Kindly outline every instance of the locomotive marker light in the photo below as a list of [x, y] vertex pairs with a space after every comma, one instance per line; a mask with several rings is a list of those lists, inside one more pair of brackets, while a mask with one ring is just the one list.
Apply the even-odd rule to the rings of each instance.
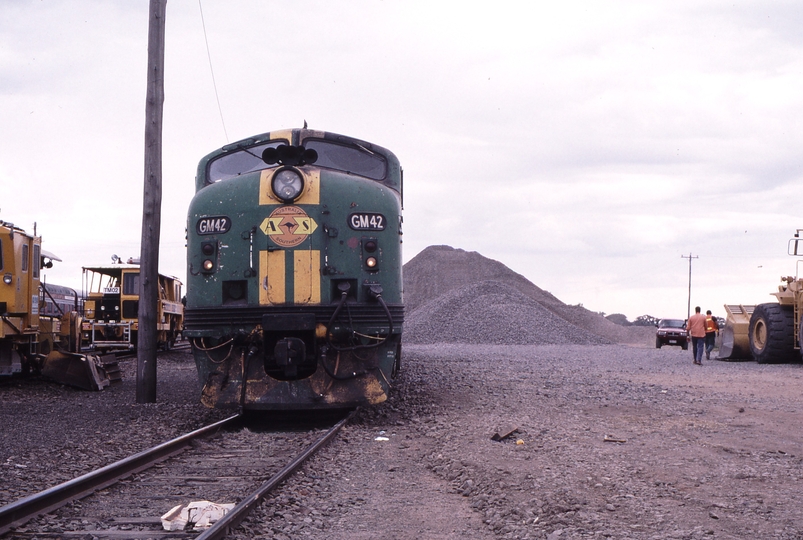
[[206, 273], [212, 273], [214, 269], [215, 265], [214, 261], [212, 259], [216, 251], [216, 246], [214, 242], [203, 242], [201, 246], [201, 250], [204, 255], [209, 258], [204, 259], [202, 263], [202, 271]]
[[3, 281], [5, 284], [10, 285], [12, 282], [12, 276], [10, 273], [6, 273], [5, 275], [4, 273]]
[[[363, 239], [363, 248], [366, 253], [374, 253], [378, 248], [378, 244], [376, 239], [372, 238]], [[378, 259], [374, 256], [370, 256], [365, 259], [365, 265], [369, 271], [374, 271], [378, 270]]]

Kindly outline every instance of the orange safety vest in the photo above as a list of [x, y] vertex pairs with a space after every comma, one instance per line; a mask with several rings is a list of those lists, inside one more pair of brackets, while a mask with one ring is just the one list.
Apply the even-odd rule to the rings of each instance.
[[717, 324], [712, 317], [706, 317], [705, 324], [705, 329], [706, 333], [716, 332], [715, 331], [719, 329]]

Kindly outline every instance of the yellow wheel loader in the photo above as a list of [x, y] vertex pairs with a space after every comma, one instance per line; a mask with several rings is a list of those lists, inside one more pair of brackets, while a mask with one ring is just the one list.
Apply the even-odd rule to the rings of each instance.
[[[725, 305], [728, 315], [725, 326], [721, 333], [720, 359], [735, 359], [752, 357], [759, 363], [782, 363], [794, 361], [800, 358], [800, 345], [802, 337], [801, 316], [803, 309], [803, 279], [791, 276], [783, 276], [777, 292], [771, 293], [778, 301], [753, 306], [733, 305]], [[802, 229], [798, 229], [788, 245], [788, 254], [795, 256], [803, 256], [803, 247], [799, 235]]]

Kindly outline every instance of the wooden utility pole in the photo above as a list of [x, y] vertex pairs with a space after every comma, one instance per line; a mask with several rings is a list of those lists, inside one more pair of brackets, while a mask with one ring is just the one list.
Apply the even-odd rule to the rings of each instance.
[[146, 105], [144, 189], [140, 266], [137, 351], [137, 374], [136, 403], [156, 403], [157, 304], [159, 300], [158, 278], [162, 181], [162, 128], [164, 93], [164, 48], [166, 0], [150, 0], [148, 42], [148, 68]]

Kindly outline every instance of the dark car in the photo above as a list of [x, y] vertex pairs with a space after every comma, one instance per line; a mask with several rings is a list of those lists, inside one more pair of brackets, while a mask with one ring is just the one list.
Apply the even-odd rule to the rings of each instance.
[[688, 347], [689, 339], [685, 321], [680, 319], [660, 319], [657, 325], [656, 338], [656, 348], [660, 348], [664, 345], [674, 345], [681, 346], [685, 351]]

